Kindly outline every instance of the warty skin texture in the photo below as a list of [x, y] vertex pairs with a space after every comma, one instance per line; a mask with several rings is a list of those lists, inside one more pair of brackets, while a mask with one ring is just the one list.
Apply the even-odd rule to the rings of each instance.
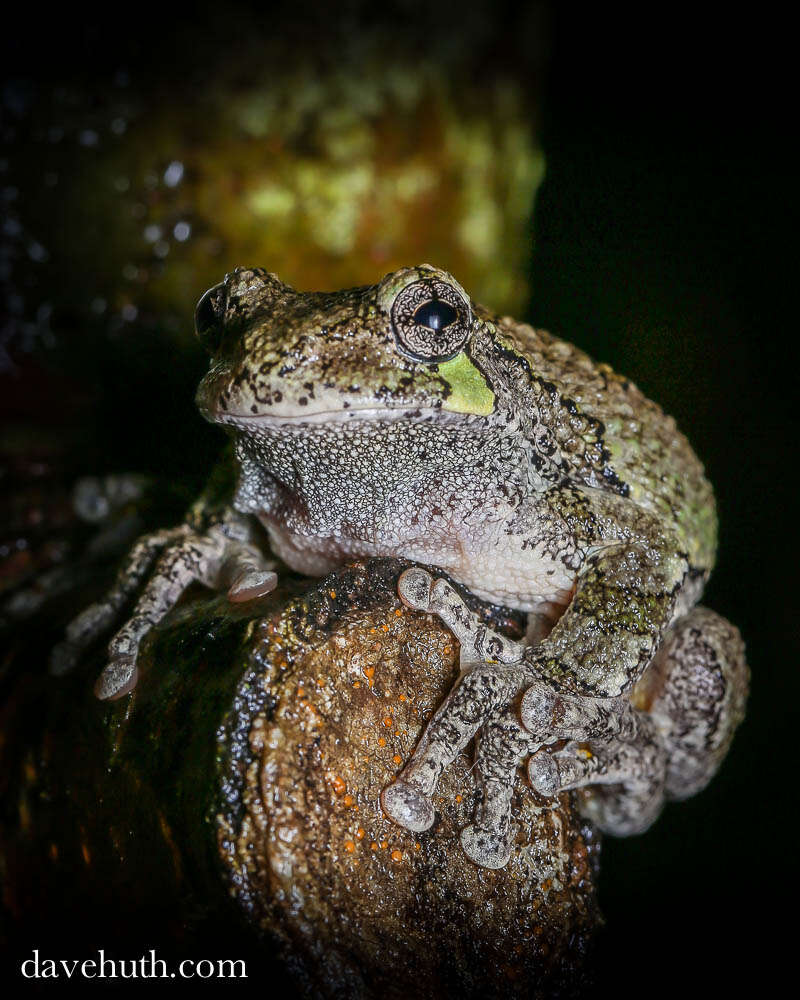
[[138, 642], [194, 579], [227, 591], [232, 600], [250, 599], [275, 587], [275, 565], [254, 541], [253, 518], [265, 526], [273, 553], [297, 572], [318, 576], [356, 557], [397, 556], [444, 571], [480, 598], [529, 612], [528, 641], [524, 646], [485, 631], [450, 585], [421, 569], [406, 572], [399, 582], [400, 598], [411, 607], [439, 615], [461, 642], [461, 676], [396, 781], [382, 793], [383, 810], [399, 824], [422, 831], [435, 821], [432, 797], [440, 774], [475, 735], [482, 796], [473, 825], [463, 830], [462, 845], [476, 864], [504, 866], [514, 846], [510, 794], [520, 764], [527, 759], [530, 782], [541, 795], [579, 790], [585, 811], [604, 829], [621, 834], [641, 831], [655, 819], [665, 799], [702, 788], [720, 763], [743, 711], [748, 678], [741, 641], [734, 627], [696, 605], [715, 558], [716, 520], [713, 494], [697, 458], [672, 420], [627, 380], [560, 339], [475, 305], [451, 275], [425, 264], [387, 275], [378, 285], [332, 293], [300, 293], [261, 269], [237, 269], [200, 299], [196, 327], [213, 360], [196, 396], [202, 414], [231, 432], [239, 479], [232, 498], [199, 500], [179, 533], [143, 542], [108, 597], [76, 620], [59, 652], [61, 669], [113, 618], [159, 557], [131, 618], [110, 644], [111, 661], [95, 689], [100, 697], [119, 697], [133, 689]]

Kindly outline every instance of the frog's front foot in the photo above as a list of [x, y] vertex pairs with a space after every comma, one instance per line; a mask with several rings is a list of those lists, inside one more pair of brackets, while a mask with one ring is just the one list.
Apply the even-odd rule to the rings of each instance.
[[111, 700], [125, 696], [136, 687], [138, 650], [143, 638], [177, 602], [190, 584], [198, 582], [217, 590], [226, 590], [230, 601], [241, 602], [265, 595], [275, 588], [278, 578], [260, 551], [250, 542], [248, 524], [238, 515], [231, 513], [201, 533], [187, 524], [142, 537], [133, 547], [110, 592], [101, 600], [77, 616], [67, 628], [65, 639], [52, 651], [50, 668], [52, 674], [62, 674], [72, 669], [84, 651], [112, 625], [144, 579], [149, 576], [128, 620], [109, 643], [109, 661], [95, 685], [95, 693], [101, 700]]
[[534, 747], [529, 736], [507, 711], [511, 700], [533, 679], [523, 660], [524, 647], [492, 631], [471, 613], [453, 587], [444, 579], [435, 580], [426, 570], [411, 568], [402, 575], [397, 588], [402, 601], [412, 608], [436, 614], [460, 640], [462, 675], [429, 724], [412, 757], [395, 782], [385, 789], [380, 799], [387, 816], [410, 830], [428, 830], [435, 818], [432, 799], [442, 772], [481, 729], [475, 761], [481, 798], [473, 824], [462, 831], [462, 846], [470, 858], [488, 868], [504, 867], [511, 855], [509, 805], [517, 768]]
[[[404, 770], [380, 797], [385, 813], [398, 824], [416, 832], [430, 828], [435, 817], [432, 799], [442, 772], [477, 733], [475, 772], [480, 798], [472, 824], [462, 830], [461, 841], [465, 854], [482, 867], [499, 868], [508, 863], [512, 850], [511, 798], [520, 765], [530, 757], [528, 773], [534, 789], [545, 797], [588, 786], [625, 782], [631, 813], [612, 825], [621, 830], [642, 816], [642, 803], [655, 799], [664, 772], [657, 759], [657, 739], [625, 697], [596, 698], [558, 691], [538, 674], [535, 647], [525, 647], [492, 631], [471, 612], [451, 585], [417, 567], [405, 571], [398, 583], [398, 594], [409, 607], [435, 614], [450, 628], [461, 644], [461, 676], [433, 718]], [[554, 753], [550, 745], [564, 741], [567, 745]]]
[[423, 832], [433, 825], [435, 818], [435, 811], [429, 794], [407, 781], [399, 779], [385, 788], [381, 794], [381, 804], [384, 811], [394, 822], [413, 832]]

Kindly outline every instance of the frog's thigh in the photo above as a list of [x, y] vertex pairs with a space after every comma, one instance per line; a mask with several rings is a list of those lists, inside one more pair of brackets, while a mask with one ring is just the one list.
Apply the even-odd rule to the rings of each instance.
[[632, 701], [640, 709], [650, 714], [667, 752], [666, 792], [669, 798], [682, 799], [700, 791], [709, 781], [723, 760], [738, 724], [743, 718], [749, 678], [743, 642], [737, 629], [718, 614], [704, 607], [697, 607], [673, 626], [666, 635], [658, 654], [633, 692]]

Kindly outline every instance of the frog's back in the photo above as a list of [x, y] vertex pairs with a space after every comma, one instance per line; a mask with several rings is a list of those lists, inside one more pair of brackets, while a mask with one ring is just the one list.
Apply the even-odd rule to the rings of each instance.
[[527, 361], [527, 376], [530, 382], [529, 405], [539, 422], [548, 428], [572, 479], [625, 496], [671, 522], [694, 567], [709, 571], [715, 559], [717, 523], [713, 492], [702, 465], [672, 418], [646, 396], [628, 379], [616, 373], [609, 365], [595, 362], [585, 352], [551, 334], [506, 317], [496, 321], [499, 337]]

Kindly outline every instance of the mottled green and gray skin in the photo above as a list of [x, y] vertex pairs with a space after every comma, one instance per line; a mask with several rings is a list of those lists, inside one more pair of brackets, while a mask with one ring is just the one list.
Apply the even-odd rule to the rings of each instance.
[[713, 494], [696, 457], [672, 420], [627, 380], [560, 339], [477, 306], [449, 274], [426, 265], [391, 273], [377, 285], [332, 293], [299, 293], [261, 269], [237, 269], [200, 301], [196, 325], [213, 359], [196, 397], [204, 417], [229, 428], [235, 441], [236, 486], [225, 499], [199, 503], [187, 525], [142, 542], [111, 595], [70, 630], [71, 655], [109, 624], [143, 577], [157, 550], [162, 553], [129, 622], [111, 642], [111, 661], [98, 684], [100, 697], [117, 697], [134, 687], [137, 643], [192, 580], [227, 589], [232, 599], [248, 599], [275, 586], [274, 565], [257, 549], [250, 526], [254, 517], [266, 527], [274, 554], [298, 572], [318, 576], [355, 557], [398, 556], [445, 571], [482, 599], [528, 611], [530, 625], [525, 646], [486, 631], [448, 584], [419, 569], [403, 574], [398, 589], [405, 604], [439, 615], [461, 641], [463, 674], [433, 719], [408, 764], [382, 795], [383, 810], [402, 826], [423, 831], [435, 821], [432, 797], [440, 774], [477, 733], [477, 762], [483, 793], [473, 825], [463, 831], [463, 848], [476, 863], [500, 868], [513, 850], [509, 795], [519, 766], [527, 757], [530, 782], [543, 795], [579, 789], [584, 809], [605, 829], [622, 834], [640, 831], [653, 821], [667, 796], [680, 797], [702, 788], [719, 765], [743, 711], [748, 675], [738, 632], [716, 615], [695, 606], [714, 562], [717, 529]]

